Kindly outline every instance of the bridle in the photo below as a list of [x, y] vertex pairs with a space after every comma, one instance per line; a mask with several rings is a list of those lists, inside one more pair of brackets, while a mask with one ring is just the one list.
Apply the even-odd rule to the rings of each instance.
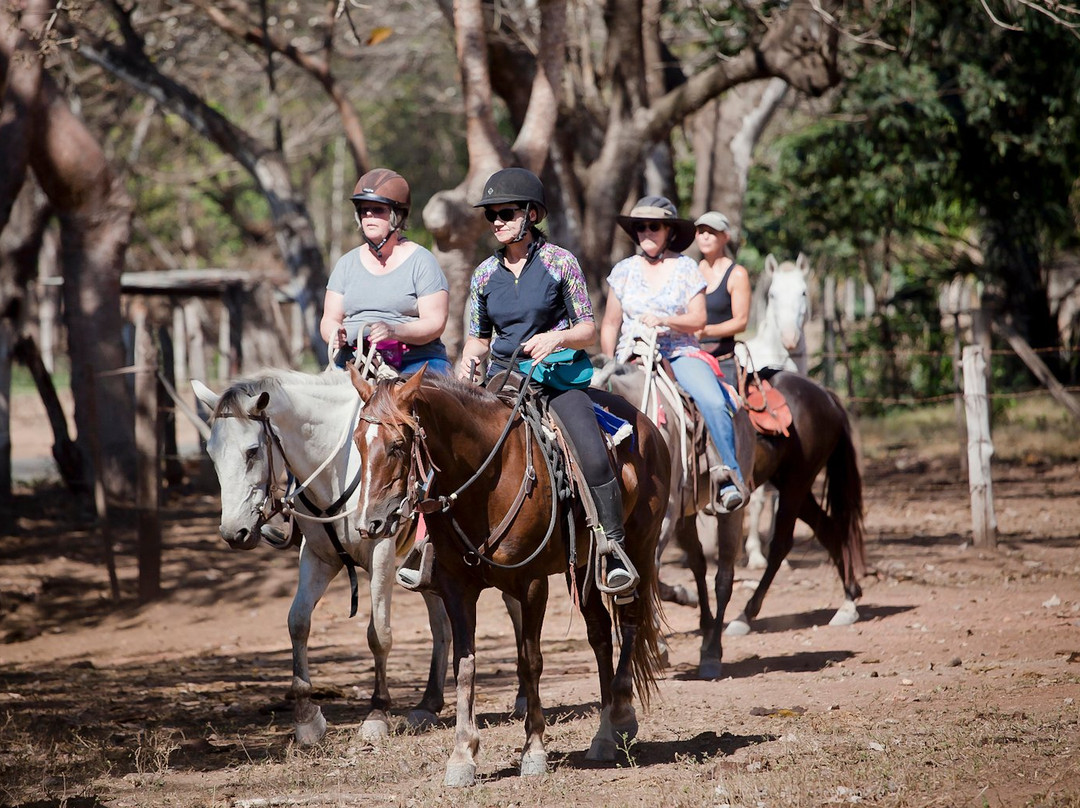
[[[521, 411], [529, 384], [523, 383], [500, 435], [485, 459], [468, 479], [449, 494], [432, 496], [436, 476], [441, 470], [432, 459], [425, 430], [421, 427], [419, 415], [414, 409], [410, 414], [411, 447], [405, 494], [395, 512], [401, 519], [410, 519], [417, 514], [446, 514], [464, 551], [464, 562], [472, 567], [484, 563], [495, 568], [508, 570], [524, 567], [537, 558], [549, 544], [558, 520], [558, 497], [554, 470], [547, 464], [552, 496], [552, 507], [546, 534], [535, 550], [525, 560], [512, 564], [500, 564], [485, 554], [495, 548], [504, 536], [520, 511], [525, 499], [536, 485], [537, 477], [533, 461], [532, 434], [537, 428]], [[462, 493], [472, 486], [500, 453], [519, 414], [523, 415], [525, 430], [526, 461], [521, 484], [513, 502], [501, 521], [477, 547], [468, 537], [451, 512]], [[389, 425], [377, 417], [360, 412], [360, 420], [382, 427]]]
[[[358, 506], [348, 510], [341, 510], [360, 484], [363, 468], [359, 466], [356, 474], [335, 502], [324, 509], [312, 501], [305, 492], [308, 487], [340, 453], [352, 434], [356, 413], [362, 405], [358, 397], [353, 418], [349, 419], [343, 437], [323, 462], [300, 485], [281, 487], [278, 482], [279, 476], [275, 471], [274, 450], [281, 454], [284, 471], [292, 477], [290, 462], [278, 435], [265, 413], [242, 416], [259, 423], [267, 456], [267, 475], [262, 487], [263, 499], [258, 509], [259, 518], [264, 523], [279, 513], [289, 520], [297, 518], [322, 524], [335, 552], [347, 570], [351, 588], [351, 617], [355, 616], [358, 606], [358, 581], [353, 558], [344, 548], [333, 525], [356, 511]], [[276, 549], [285, 549], [292, 543], [288, 538], [280, 541], [262, 534], [262, 539]], [[216, 417], [242, 418], [235, 413], [220, 413]], [[296, 509], [295, 500], [299, 500], [309, 513]]]

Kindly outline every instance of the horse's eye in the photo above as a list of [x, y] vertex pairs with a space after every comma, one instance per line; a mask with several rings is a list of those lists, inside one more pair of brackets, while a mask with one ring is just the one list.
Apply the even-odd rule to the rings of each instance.
[[248, 469], [252, 467], [258, 457], [260, 447], [254, 446], [246, 450], [245, 455], [245, 459]]
[[393, 442], [388, 448], [388, 454], [393, 457], [398, 458], [402, 458], [406, 456], [406, 448], [405, 441], [402, 440]]

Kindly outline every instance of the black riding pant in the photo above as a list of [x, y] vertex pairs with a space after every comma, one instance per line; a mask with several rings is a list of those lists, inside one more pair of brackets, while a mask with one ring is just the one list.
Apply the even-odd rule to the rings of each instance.
[[598, 426], [591, 399], [582, 389], [560, 391], [544, 386], [543, 390], [551, 408], [557, 415], [568, 433], [587, 484], [592, 488], [612, 481], [615, 476], [608, 458], [608, 451]]

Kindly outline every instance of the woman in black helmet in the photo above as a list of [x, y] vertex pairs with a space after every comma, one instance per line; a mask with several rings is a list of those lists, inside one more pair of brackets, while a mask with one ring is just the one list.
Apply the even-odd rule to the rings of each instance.
[[[411, 202], [410, 188], [404, 178], [387, 168], [376, 168], [361, 176], [351, 198], [364, 243], [344, 255], [335, 266], [328, 281], [320, 330], [340, 368], [351, 358], [361, 336], [374, 344], [384, 360], [403, 373], [411, 373], [427, 362], [430, 370], [448, 374], [452, 370], [441, 337], [448, 317], [448, 283], [433, 254], [425, 248], [408, 240], [403, 233]], [[369, 327], [365, 336], [358, 333], [363, 326]]]
[[[528, 373], [536, 362], [547, 359], [533, 375], [574, 443], [606, 537], [622, 545], [624, 540], [623, 510], [620, 487], [609, 462], [590, 398], [584, 391], [592, 372], [584, 351], [596, 340], [596, 326], [585, 280], [578, 261], [569, 251], [549, 243], [537, 225], [547, 214], [543, 185], [537, 176], [523, 168], [509, 168], [492, 174], [476, 207], [481, 207], [501, 248], [474, 270], [471, 285], [471, 317], [458, 371], [459, 377], [469, 379], [490, 353], [489, 375], [509, 368], [512, 360]], [[609, 555], [605, 583], [616, 595], [626, 594], [636, 586], [637, 578], [614, 552]], [[561, 372], [547, 372], [546, 368], [559, 368]]]

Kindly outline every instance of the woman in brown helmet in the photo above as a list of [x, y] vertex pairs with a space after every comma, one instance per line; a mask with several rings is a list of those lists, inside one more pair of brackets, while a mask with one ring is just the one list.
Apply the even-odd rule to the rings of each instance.
[[375, 168], [360, 177], [351, 199], [364, 243], [342, 256], [335, 266], [327, 284], [320, 330], [338, 367], [353, 357], [359, 339], [373, 343], [384, 359], [402, 373], [411, 373], [427, 362], [430, 371], [449, 374], [451, 367], [441, 337], [448, 318], [448, 283], [432, 252], [404, 237], [403, 232], [412, 200], [407, 180], [388, 168]]

